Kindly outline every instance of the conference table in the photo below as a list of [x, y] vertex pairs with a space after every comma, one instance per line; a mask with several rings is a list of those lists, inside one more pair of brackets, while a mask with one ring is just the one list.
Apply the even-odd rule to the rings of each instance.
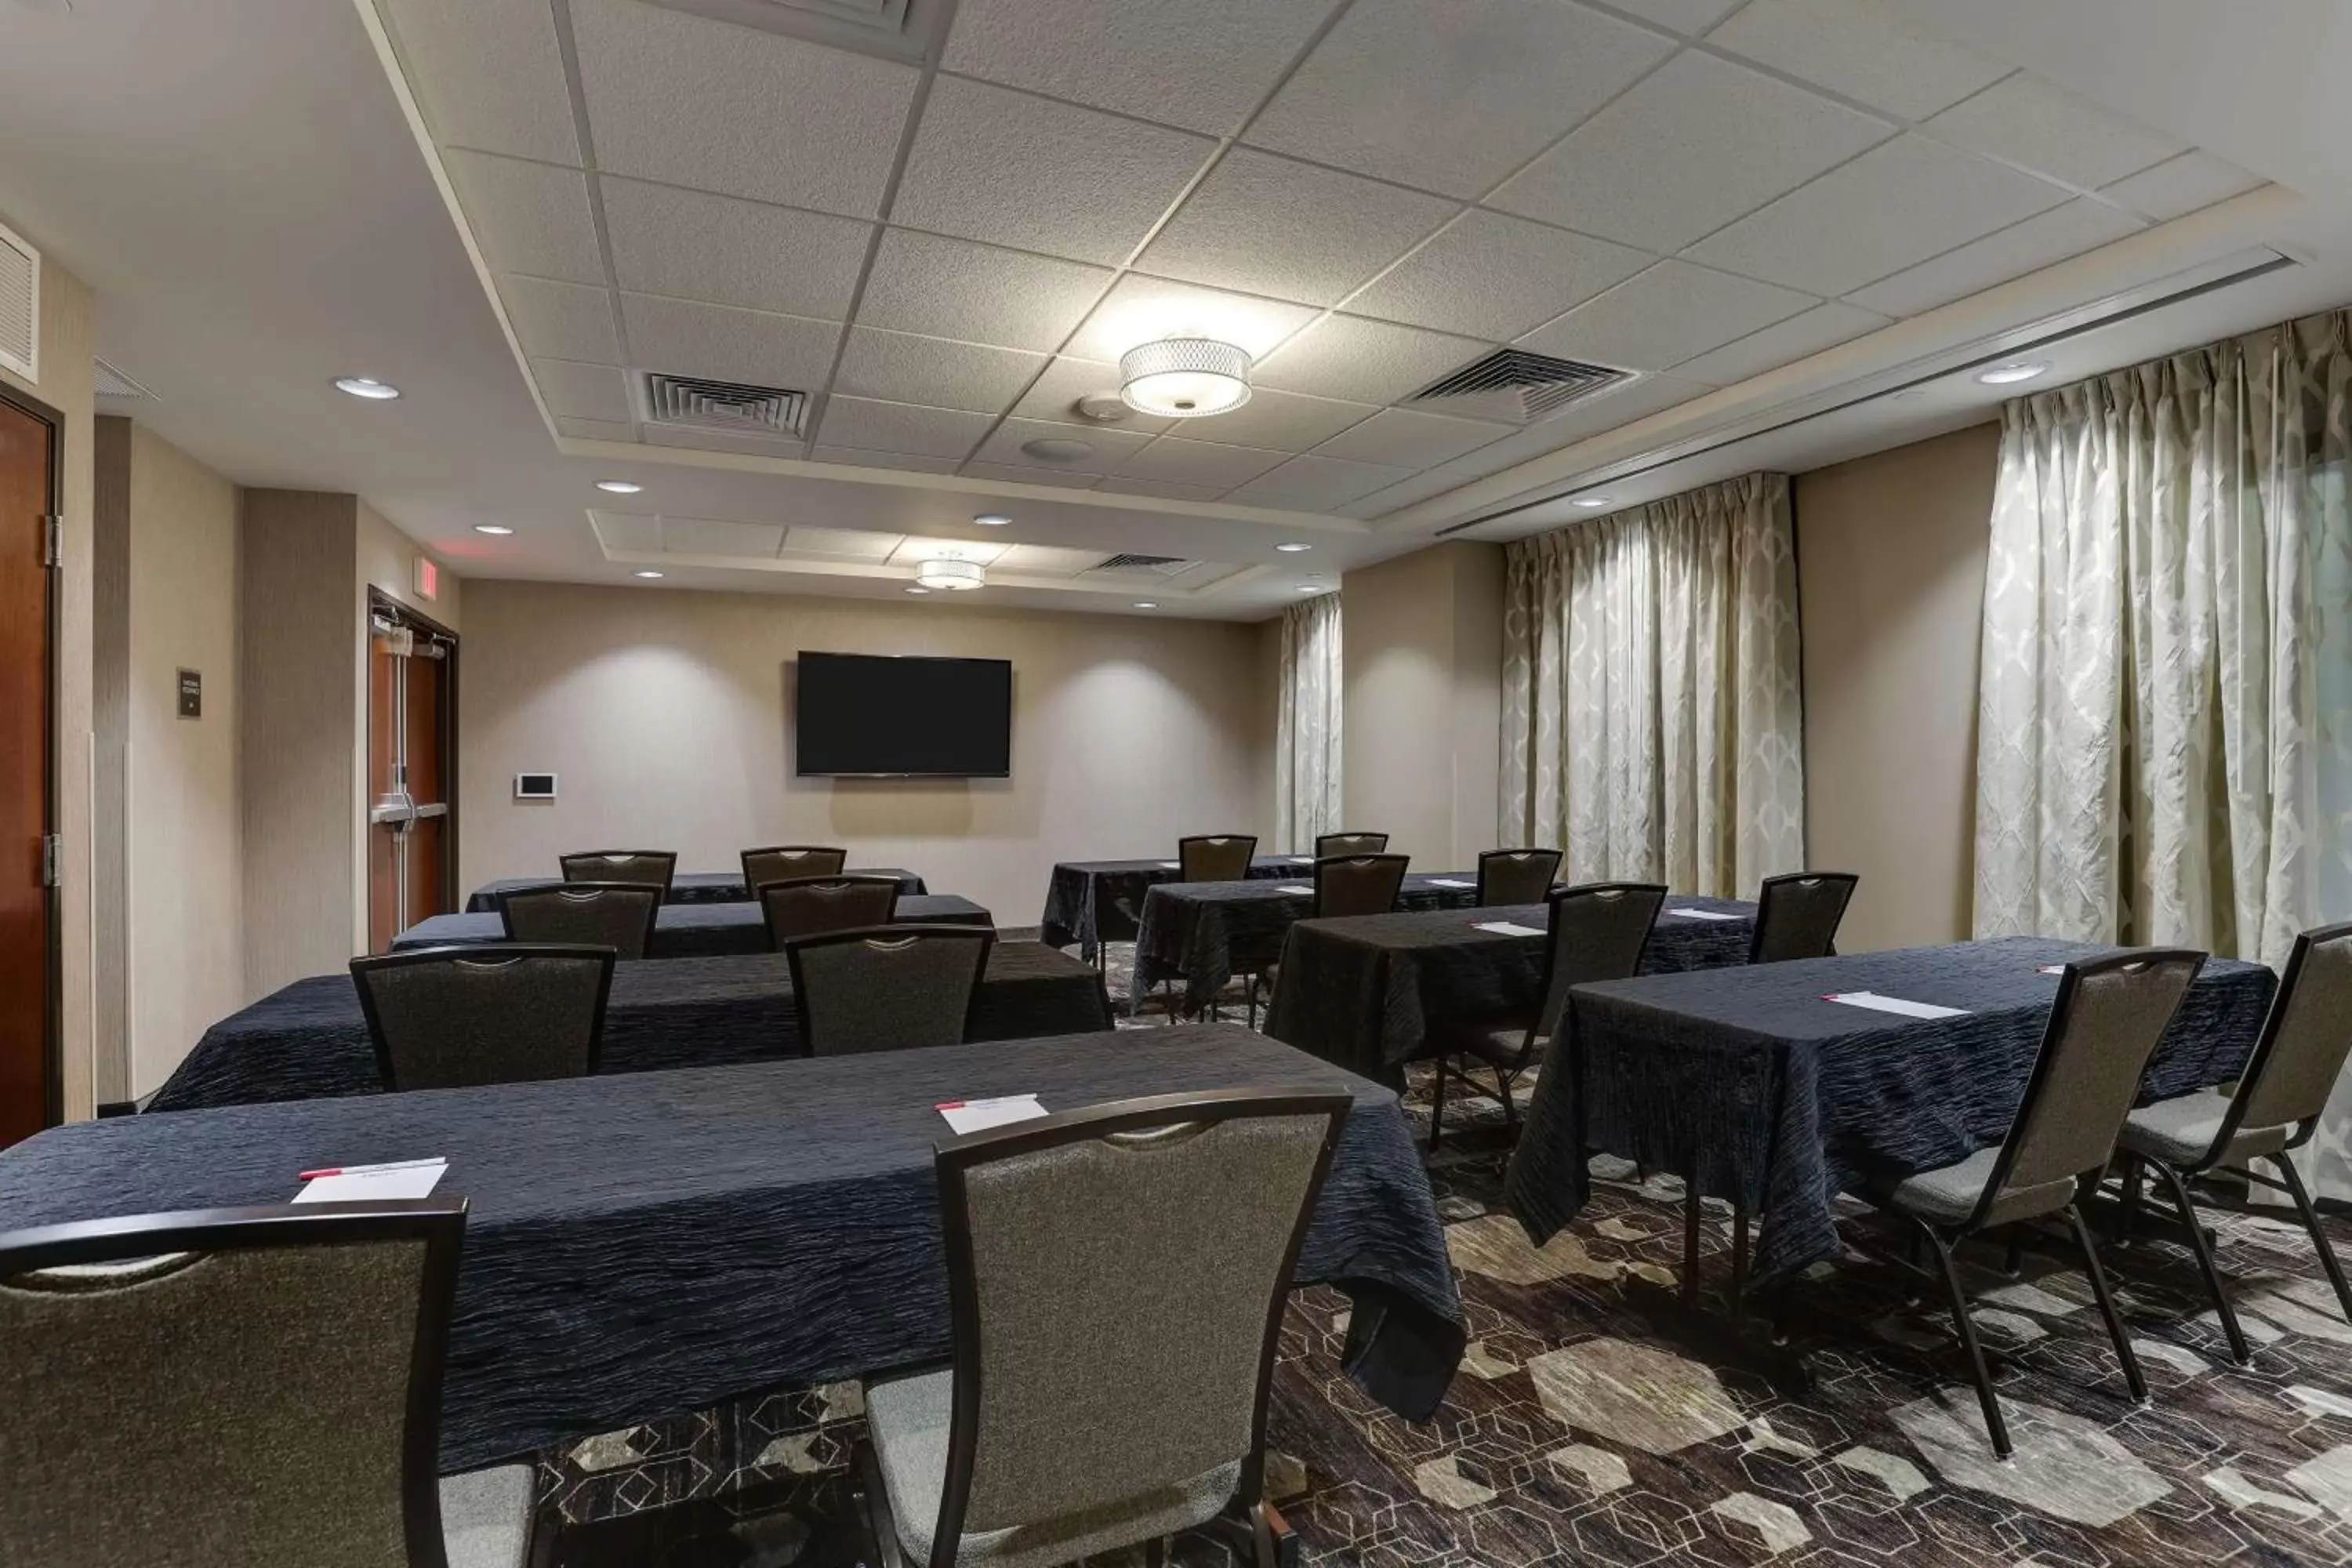
[[[666, 904], [658, 909], [646, 959], [670, 959], [772, 952], [762, 910], [757, 904], [743, 903]], [[413, 951], [428, 947], [488, 943], [507, 941], [501, 914], [469, 912], [432, 916], [397, 934], [390, 951]], [[897, 922], [993, 925], [992, 912], [969, 900], [954, 895], [926, 894], [898, 898], [894, 919]]]
[[[783, 954], [760, 953], [617, 964], [607, 1001], [598, 1071], [608, 1074], [731, 1065], [803, 1055], [788, 962]], [[353, 981], [346, 973], [299, 980], [213, 1026], [144, 1109], [151, 1113], [381, 1092], [380, 1071]], [[974, 995], [968, 1034], [973, 1040], [1003, 1040], [1108, 1030], [1113, 1023], [1099, 973], [1077, 958], [1035, 942], [998, 942]]]
[[[2052, 967], [2114, 950], [2050, 938], [2008, 939], [1650, 976], [1579, 986], [1570, 993], [1564, 1048], [1546, 1057], [1507, 1176], [1507, 1205], [1539, 1244], [1568, 1224], [1589, 1197], [1588, 1151], [1607, 1152], [1694, 1179], [1698, 1192], [1762, 1218], [1755, 1280], [1763, 1286], [1839, 1254], [1832, 1196], [1956, 1163], [2005, 1137], [2024, 1093], [2059, 983]], [[2231, 1080], [2250, 1053], [2277, 982], [2261, 963], [2209, 959], [2157, 1050], [2139, 1086], [2141, 1104]], [[1856, 993], [1963, 1010], [1952, 1016], [1916, 1018], [1829, 999]]]
[[[666, 902], [674, 905], [750, 902], [751, 893], [741, 870], [677, 873], [672, 879]], [[495, 879], [475, 889], [467, 900], [465, 913], [496, 912], [499, 898], [508, 893], [564, 885], [565, 879], [560, 877], [512, 878]], [[841, 875], [863, 877], [888, 877], [898, 882], [902, 895], [921, 895], [928, 890], [922, 878], [911, 870], [898, 868], [848, 868]]]
[[[1530, 1016], [1541, 1005], [1549, 910], [1541, 904], [1402, 912], [1297, 921], [1289, 928], [1265, 1029], [1277, 1039], [1364, 1076], [1391, 1082], [1404, 1064], [1423, 1056], [1435, 1026], [1500, 1024]], [[1641, 959], [1641, 973], [1667, 973], [1746, 963], [1753, 936], [1756, 906], [1750, 901], [1670, 895], [1660, 911]]]
[[[1083, 957], [1096, 959], [1103, 943], [1135, 939], [1147, 894], [1152, 887], [1180, 879], [1181, 863], [1173, 858], [1060, 862], [1052, 868], [1039, 939], [1055, 947], [1079, 944]], [[1315, 860], [1311, 854], [1254, 857], [1246, 875], [1250, 879], [1311, 877]]]
[[1149, 1095], [1234, 1088], [1349, 1089], [1355, 1099], [1297, 1265], [1297, 1284], [1335, 1286], [1353, 1300], [1342, 1363], [1370, 1396], [1414, 1421], [1433, 1414], [1465, 1348], [1464, 1317], [1430, 1187], [1402, 1107], [1391, 1091], [1232, 1025], [1074, 1037], [117, 1118], [57, 1127], [0, 1152], [0, 1231], [78, 1220], [289, 1201], [306, 1168], [440, 1156], [449, 1163], [436, 1194], [470, 1203], [444, 1386], [441, 1468], [461, 1471], [762, 1389], [806, 1387], [948, 1358], [951, 1333], [932, 1148], [950, 1132], [935, 1106], [950, 1100], [1034, 1092], [1051, 1111]]

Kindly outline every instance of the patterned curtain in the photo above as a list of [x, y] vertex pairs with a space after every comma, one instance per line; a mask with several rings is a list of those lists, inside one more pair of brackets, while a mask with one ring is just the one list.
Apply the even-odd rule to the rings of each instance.
[[[2179, 943], [2278, 964], [2306, 926], [2352, 915], [2352, 314], [2315, 316], [2007, 405], [1983, 617], [1974, 926], [1979, 937], [2027, 931], [2098, 942]], [[2331, 1112], [2314, 1162], [2322, 1189], [2352, 1195], [2352, 1119]]]
[[1506, 840], [1564, 847], [1566, 880], [1643, 879], [1701, 896], [1750, 896], [1762, 877], [1803, 867], [1801, 711], [1795, 572], [1786, 476], [1754, 474], [1609, 518], [1507, 544], [1501, 816]]
[[1281, 618], [1276, 797], [1276, 852], [1308, 852], [1318, 835], [1337, 830], [1340, 820], [1342, 781], [1342, 657], [1340, 595], [1329, 592], [1286, 607]]

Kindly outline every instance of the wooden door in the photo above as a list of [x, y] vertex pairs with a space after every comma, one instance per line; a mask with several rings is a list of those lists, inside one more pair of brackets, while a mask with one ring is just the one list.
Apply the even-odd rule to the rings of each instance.
[[385, 952], [397, 933], [428, 916], [454, 910], [454, 682], [457, 640], [435, 625], [385, 599], [372, 603], [369, 653], [369, 879], [370, 950]]
[[48, 519], [54, 506], [54, 426], [25, 409], [0, 398], [0, 1147], [23, 1139], [58, 1120], [61, 1110], [55, 1052], [51, 774], [53, 572], [49, 569]]

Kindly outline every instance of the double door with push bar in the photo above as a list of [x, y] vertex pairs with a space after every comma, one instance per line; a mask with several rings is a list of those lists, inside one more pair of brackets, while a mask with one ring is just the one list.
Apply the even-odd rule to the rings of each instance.
[[454, 910], [455, 677], [457, 640], [445, 629], [379, 594], [371, 593], [368, 666], [368, 881], [370, 952], [384, 952], [400, 931], [429, 916]]

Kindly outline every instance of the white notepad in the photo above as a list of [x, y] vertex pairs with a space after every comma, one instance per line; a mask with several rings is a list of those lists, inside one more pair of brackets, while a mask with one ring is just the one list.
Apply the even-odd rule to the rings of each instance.
[[956, 1134], [965, 1134], [1045, 1116], [1047, 1112], [1039, 1103], [1035, 1093], [940, 1103], [936, 1108]]
[[2063, 974], [2066, 966], [2063, 964], [2040, 965], [2037, 972], [2042, 974], [2053, 976], [2059, 976]]
[[329, 1168], [314, 1173], [306, 1173], [306, 1184], [292, 1201], [299, 1203], [390, 1200], [423, 1198], [431, 1194], [447, 1166], [445, 1156], [422, 1160]]
[[1301, 896], [1312, 896], [1314, 890], [1311, 887], [1301, 885], [1285, 885], [1276, 887], [1276, 890], [1280, 893]]
[[1827, 1001], [1922, 1019], [1937, 1019], [1966, 1015], [1966, 1009], [1923, 1003], [1862, 991], [1823, 995]]
[[1432, 878], [1429, 882], [1431, 886], [1457, 889], [1475, 889], [1475, 881], [1446, 878]]
[[1736, 921], [1746, 918], [1737, 913], [1705, 910], [1694, 908], [1668, 908], [1664, 913], [1681, 918], [1713, 921]]
[[1506, 921], [1475, 923], [1474, 929], [1507, 936], [1541, 936], [1547, 933], [1541, 929]]

